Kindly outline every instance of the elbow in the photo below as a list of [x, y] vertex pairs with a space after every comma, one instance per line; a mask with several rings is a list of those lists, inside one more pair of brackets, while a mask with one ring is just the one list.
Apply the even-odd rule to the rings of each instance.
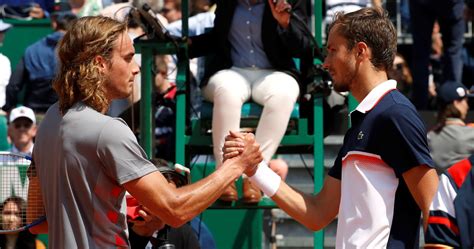
[[182, 226], [193, 218], [190, 214], [187, 209], [183, 208], [184, 204], [179, 204], [179, 202], [172, 202], [166, 209], [163, 213], [165, 214], [163, 218], [164, 222], [170, 226], [176, 228]]
[[189, 221], [191, 218], [184, 214], [177, 213], [175, 212], [176, 213], [171, 213], [169, 217], [165, 221], [165, 223], [174, 228], [176, 228], [180, 227]]

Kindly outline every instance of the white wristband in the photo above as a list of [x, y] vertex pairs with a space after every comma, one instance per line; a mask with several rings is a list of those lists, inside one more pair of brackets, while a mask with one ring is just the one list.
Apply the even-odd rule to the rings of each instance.
[[257, 171], [253, 176], [249, 177], [252, 182], [268, 196], [271, 197], [276, 193], [280, 185], [281, 181], [281, 180], [280, 176], [270, 169], [267, 164], [263, 161], [259, 164]]

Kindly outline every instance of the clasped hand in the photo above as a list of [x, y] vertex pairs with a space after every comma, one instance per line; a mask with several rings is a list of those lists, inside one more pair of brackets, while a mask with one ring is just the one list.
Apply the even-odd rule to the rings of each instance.
[[246, 133], [244, 134], [230, 131], [229, 135], [226, 136], [224, 146], [222, 149], [223, 153], [223, 161], [230, 159], [237, 158], [245, 166], [244, 173], [248, 176], [252, 176], [255, 172], [259, 163], [263, 160], [263, 157], [260, 150], [260, 146], [255, 140], [255, 136], [251, 133]]

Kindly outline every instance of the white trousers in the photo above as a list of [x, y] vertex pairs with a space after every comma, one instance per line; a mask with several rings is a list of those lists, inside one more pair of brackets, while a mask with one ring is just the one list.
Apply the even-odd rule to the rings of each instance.
[[264, 160], [268, 162], [276, 151], [286, 130], [290, 116], [299, 93], [299, 87], [297, 81], [291, 76], [285, 73], [272, 70], [239, 68], [233, 66], [232, 68], [219, 71], [211, 77], [207, 85], [204, 87], [202, 92], [205, 99], [214, 103], [212, 124], [213, 150], [215, 159], [218, 166], [223, 163], [222, 148], [224, 143], [225, 137], [230, 131], [238, 131], [240, 127], [241, 112], [241, 108], [244, 102], [251, 100], [263, 106], [263, 111], [258, 124], [255, 135], [257, 141], [260, 145]]

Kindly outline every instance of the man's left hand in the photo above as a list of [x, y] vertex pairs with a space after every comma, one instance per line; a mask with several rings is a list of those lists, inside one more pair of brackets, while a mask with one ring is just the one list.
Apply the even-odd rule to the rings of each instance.
[[282, 28], [287, 29], [289, 25], [291, 15], [289, 11], [287, 11], [292, 9], [291, 5], [285, 0], [277, 0], [274, 4], [274, 0], [268, 0], [272, 13], [272, 14]]

